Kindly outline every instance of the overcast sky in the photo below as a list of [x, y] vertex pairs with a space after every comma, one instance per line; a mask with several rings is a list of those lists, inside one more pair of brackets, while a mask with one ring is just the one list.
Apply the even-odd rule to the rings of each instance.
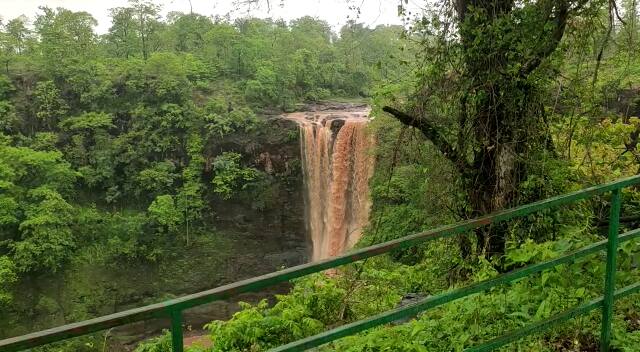
[[[398, 24], [402, 22], [397, 15], [398, 0], [284, 0], [284, 7], [279, 6], [281, 0], [270, 0], [271, 8], [269, 12], [265, 6], [251, 9], [250, 15], [258, 17], [273, 17], [288, 20], [307, 15], [318, 17], [327, 21], [336, 29], [343, 25], [348, 19], [357, 16], [353, 10], [348, 7], [362, 4], [362, 12], [359, 17], [359, 21], [371, 26], [379, 24]], [[110, 20], [108, 16], [108, 9], [113, 7], [126, 6], [128, 0], [0, 0], [0, 16], [5, 20], [17, 17], [24, 14], [31, 19], [35, 17], [39, 6], [62, 7], [77, 11], [86, 11], [92, 14], [98, 21], [97, 33], [105, 33], [110, 26]], [[230, 14], [233, 19], [247, 14], [245, 10], [239, 11], [233, 6], [234, 0], [191, 0], [194, 12], [205, 15], [223, 15]], [[189, 12], [189, 0], [155, 0], [154, 2], [162, 5], [164, 14], [170, 11], [176, 11]], [[412, 0], [409, 2], [415, 4], [421, 1]]]

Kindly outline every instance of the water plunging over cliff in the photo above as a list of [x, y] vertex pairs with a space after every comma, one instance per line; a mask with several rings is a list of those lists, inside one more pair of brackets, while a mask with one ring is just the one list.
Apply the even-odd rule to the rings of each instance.
[[305, 196], [307, 229], [312, 240], [313, 248], [312, 260], [316, 261], [338, 255], [353, 246], [360, 238], [363, 228], [368, 222], [370, 204], [368, 182], [373, 172], [374, 158], [370, 150], [375, 142], [366, 130], [370, 108], [362, 107], [356, 109], [340, 110], [328, 110], [313, 112], [303, 112], [287, 114], [286, 118], [297, 121], [300, 127], [302, 156], [306, 194]]

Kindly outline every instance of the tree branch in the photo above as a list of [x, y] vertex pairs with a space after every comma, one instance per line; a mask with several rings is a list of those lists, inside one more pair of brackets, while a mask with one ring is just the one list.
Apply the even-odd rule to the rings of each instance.
[[464, 22], [468, 8], [468, 0], [455, 0], [454, 5], [454, 7], [458, 15], [458, 20], [461, 24]]
[[610, 4], [611, 4], [615, 13], [616, 18], [621, 22], [623, 26], [627, 26], [627, 24], [625, 20], [620, 16], [619, 11], [617, 4], [615, 0], [610, 0]]
[[556, 4], [554, 20], [554, 27], [549, 40], [538, 52], [533, 55], [535, 56], [523, 65], [520, 71], [520, 76], [526, 76], [535, 70], [542, 62], [545, 59], [555, 51], [559, 45], [564, 35], [569, 14], [569, 3], [567, 0], [563, 0]]
[[384, 106], [382, 110], [392, 115], [398, 120], [405, 125], [416, 128], [422, 132], [425, 137], [431, 141], [444, 156], [456, 165], [460, 172], [467, 172], [471, 167], [465, 159], [451, 145], [434, 126], [424, 119], [419, 119], [415, 117], [389, 106]]
[[605, 49], [610, 39], [613, 30], [614, 22], [614, 14], [615, 0], [609, 0], [609, 21], [608, 28], [600, 48], [598, 54], [596, 61], [596, 68], [595, 66], [592, 82], [592, 87], [594, 87], [598, 79], [598, 75]]

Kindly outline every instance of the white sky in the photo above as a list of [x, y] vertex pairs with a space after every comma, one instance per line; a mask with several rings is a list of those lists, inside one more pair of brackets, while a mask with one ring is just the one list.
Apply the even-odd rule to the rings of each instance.
[[[308, 15], [328, 21], [337, 30], [350, 18], [354, 18], [357, 14], [348, 7], [362, 4], [362, 12], [357, 20], [371, 26], [379, 24], [400, 24], [401, 20], [397, 15], [398, 0], [284, 0], [284, 6], [280, 7], [281, 0], [270, 0], [271, 11], [267, 11], [266, 5], [261, 8], [251, 10], [250, 15], [257, 17], [270, 17], [288, 20]], [[33, 19], [38, 12], [38, 6], [62, 7], [75, 11], [85, 11], [91, 13], [98, 22], [97, 33], [105, 33], [110, 26], [110, 20], [108, 16], [108, 9], [127, 5], [128, 0], [0, 0], [0, 17], [5, 20], [10, 19], [23, 15]], [[191, 0], [194, 12], [204, 15], [223, 15], [230, 14], [232, 18], [246, 16], [246, 11], [237, 11], [233, 4], [235, 0]], [[155, 3], [163, 5], [163, 15], [170, 11], [189, 12], [189, 0], [154, 0]], [[415, 4], [421, 1], [413, 0], [409, 4]]]

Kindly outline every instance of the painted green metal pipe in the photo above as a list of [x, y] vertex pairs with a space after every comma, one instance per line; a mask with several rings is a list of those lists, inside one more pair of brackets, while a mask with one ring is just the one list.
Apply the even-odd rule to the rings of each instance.
[[617, 257], [619, 222], [621, 203], [621, 189], [612, 190], [612, 195], [609, 224], [607, 250], [606, 272], [604, 290], [604, 299], [602, 313], [602, 321], [600, 343], [600, 352], [608, 352], [610, 348], [611, 331], [614, 306], [615, 280]]
[[182, 318], [182, 312], [179, 310], [175, 310], [171, 312], [171, 326], [172, 348], [172, 352], [183, 352], [183, 348], [184, 344], [183, 341]]
[[535, 334], [546, 330], [556, 324], [569, 320], [578, 316], [583, 315], [595, 309], [602, 307], [603, 299], [602, 297], [579, 306], [573, 309], [560, 313], [549, 318], [529, 325], [525, 327], [484, 344], [466, 349], [464, 352], [486, 352], [491, 351], [527, 336]]
[[6, 339], [0, 341], [0, 352], [10, 352], [19, 351], [67, 339], [84, 335], [118, 326], [125, 325], [134, 322], [158, 318], [165, 318], [169, 316], [169, 313], [162, 304], [155, 304], [112, 314], [76, 323], [69, 324], [17, 337]]
[[[587, 313], [602, 306], [604, 299], [605, 298], [601, 297], [581, 305], [573, 309], [555, 315], [547, 319], [532, 324], [523, 328], [502, 336], [481, 345], [466, 349], [465, 352], [482, 352], [491, 351], [515, 341], [526, 336], [545, 331], [546, 330], [557, 324]], [[625, 287], [615, 292], [614, 296], [616, 300], [620, 299], [631, 294], [640, 292], [640, 283], [636, 283]]]

